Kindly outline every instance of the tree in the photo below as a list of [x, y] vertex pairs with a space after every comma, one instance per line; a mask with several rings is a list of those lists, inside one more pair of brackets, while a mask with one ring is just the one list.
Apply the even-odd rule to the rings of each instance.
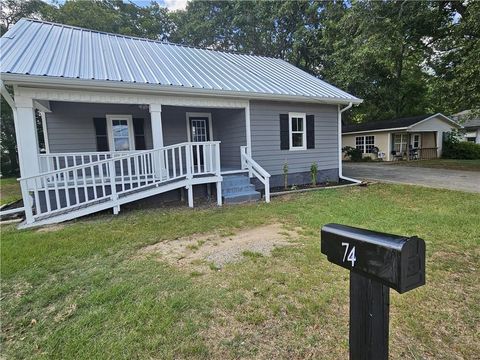
[[432, 72], [432, 77], [430, 78], [428, 99], [431, 109], [444, 111], [451, 114], [462, 110], [480, 108], [480, 68], [479, 64], [480, 44], [480, 2], [469, 1], [465, 3], [454, 1], [445, 1], [438, 4], [439, 11], [447, 14], [451, 20], [444, 28], [445, 36], [434, 44], [434, 54], [427, 60]]
[[173, 24], [169, 18], [167, 9], [159, 6], [158, 3], [154, 2], [147, 6], [143, 7], [138, 6], [130, 2], [126, 3], [119, 0], [71, 0], [55, 6], [47, 6], [42, 8], [40, 12], [43, 19], [64, 24], [83, 27], [100, 31], [160, 40], [165, 40], [173, 28]]
[[27, 1], [17, 0], [2, 0], [0, 7], [0, 29], [2, 34], [6, 32], [13, 25], [19, 20], [24, 17], [39, 18], [41, 9], [49, 5], [40, 0], [31, 0]]
[[330, 51], [326, 56], [326, 66], [322, 72], [325, 77], [335, 84], [365, 99], [363, 104], [354, 111], [355, 121], [367, 121], [419, 114], [424, 112], [427, 106], [426, 96], [428, 91], [427, 80], [431, 75], [426, 71], [424, 63], [433, 51], [428, 42], [440, 36], [439, 29], [447, 20], [446, 16], [438, 12], [436, 8], [427, 2], [392, 1], [388, 2], [361, 1], [353, 2], [351, 8], [344, 8], [343, 15], [338, 10], [331, 20], [327, 16], [324, 36], [323, 40]]

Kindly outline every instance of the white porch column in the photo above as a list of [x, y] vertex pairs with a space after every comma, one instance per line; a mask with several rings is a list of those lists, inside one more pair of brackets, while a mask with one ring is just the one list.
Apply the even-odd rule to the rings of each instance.
[[160, 104], [150, 104], [151, 125], [153, 144], [153, 148], [159, 148], [164, 146], [163, 137], [163, 132], [162, 119], [161, 115], [162, 107]]
[[440, 158], [442, 154], [443, 144], [443, 134], [441, 131], [437, 131], [436, 134], [436, 140], [437, 154], [437, 158]]
[[[163, 136], [163, 127], [161, 115], [162, 106], [159, 104], [150, 104], [151, 125], [152, 137], [153, 149], [158, 149], [164, 147]], [[165, 154], [162, 152], [154, 152], [154, 161], [155, 175], [157, 178], [161, 178], [165, 176], [165, 172], [166, 170], [164, 165], [165, 161]]]
[[[248, 156], [252, 157], [252, 153], [251, 134], [251, 128], [250, 107], [250, 101], [248, 101], [247, 105], [245, 108], [245, 114], [246, 134], [246, 143], [247, 149], [246, 147], [246, 152]], [[249, 178], [253, 178], [253, 173], [249, 170]]]
[[21, 177], [26, 177], [39, 174], [38, 151], [38, 142], [34, 108], [32, 99], [30, 98], [16, 97], [15, 101], [17, 109], [13, 111], [17, 144]]
[[245, 108], [245, 114], [246, 134], [246, 139], [247, 153], [250, 157], [251, 155], [251, 128], [250, 109], [250, 100]]

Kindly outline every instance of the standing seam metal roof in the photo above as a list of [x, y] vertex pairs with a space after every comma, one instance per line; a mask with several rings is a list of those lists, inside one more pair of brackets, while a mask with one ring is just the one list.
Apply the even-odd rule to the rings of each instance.
[[280, 59], [195, 48], [157, 41], [101, 32], [75, 27], [29, 19], [22, 19], [0, 38], [0, 73], [41, 76], [56, 78], [78, 79], [172, 86], [222, 91], [230, 91], [315, 98], [324, 100], [361, 102], [361, 100], [315, 77]]

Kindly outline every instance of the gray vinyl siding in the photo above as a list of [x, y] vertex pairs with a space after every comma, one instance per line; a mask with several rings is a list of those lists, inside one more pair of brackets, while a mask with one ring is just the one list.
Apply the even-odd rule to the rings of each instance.
[[240, 147], [246, 145], [245, 113], [243, 109], [216, 109], [212, 111], [212, 116], [214, 140], [221, 141], [220, 148], [221, 160], [222, 168], [233, 169], [240, 169], [241, 165], [240, 152]]
[[[252, 149], [252, 158], [273, 175], [279, 175], [283, 173], [282, 169], [285, 162], [288, 162], [289, 174], [304, 172], [309, 170], [312, 163], [317, 162], [319, 170], [338, 169], [338, 140], [337, 105], [323, 105], [266, 101], [251, 101], [250, 105], [251, 119]], [[280, 150], [280, 114], [286, 114], [290, 112], [301, 112], [315, 116], [315, 148], [300, 151]]]
[[[46, 114], [47, 130], [51, 153], [80, 152], [97, 152], [96, 141], [96, 135], [93, 121], [94, 117], [104, 117], [108, 114], [125, 114], [144, 119], [144, 127], [147, 150], [153, 147], [150, 117], [149, 109], [142, 109], [137, 105], [128, 105], [58, 102], [50, 102], [52, 112]], [[246, 145], [245, 115], [243, 109], [216, 109], [169, 106], [162, 106], [162, 118], [164, 145], [171, 145], [188, 141], [186, 116], [186, 112], [212, 113], [213, 140], [222, 141], [220, 150], [222, 167], [240, 169], [240, 146]]]
[[210, 113], [212, 120], [213, 141], [221, 141], [220, 152], [222, 168], [231, 168], [240, 169], [240, 146], [246, 145], [245, 115], [243, 109], [223, 109], [179, 107], [173, 106], [162, 106], [162, 117], [164, 140], [165, 146], [188, 141], [187, 122], [186, 116], [187, 112], [204, 113]]
[[152, 148], [152, 139], [150, 119], [150, 115], [148, 110], [142, 110], [138, 105], [110, 104], [82, 103], [61, 102], [49, 102], [52, 112], [46, 114], [46, 119], [48, 139], [51, 153], [78, 152], [92, 152], [97, 151], [96, 142], [96, 135], [93, 120], [96, 117], [104, 117], [108, 114], [122, 114], [131, 115], [135, 118], [143, 118], [146, 144], [147, 149]]

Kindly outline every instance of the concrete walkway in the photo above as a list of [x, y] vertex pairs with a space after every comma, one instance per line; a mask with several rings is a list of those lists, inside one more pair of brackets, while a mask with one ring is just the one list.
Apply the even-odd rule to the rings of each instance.
[[377, 163], [343, 163], [343, 174], [346, 176], [363, 180], [373, 180], [383, 182], [388, 182], [408, 184], [425, 186], [429, 187], [480, 193], [480, 172], [443, 169], [439, 169], [416, 167]]

